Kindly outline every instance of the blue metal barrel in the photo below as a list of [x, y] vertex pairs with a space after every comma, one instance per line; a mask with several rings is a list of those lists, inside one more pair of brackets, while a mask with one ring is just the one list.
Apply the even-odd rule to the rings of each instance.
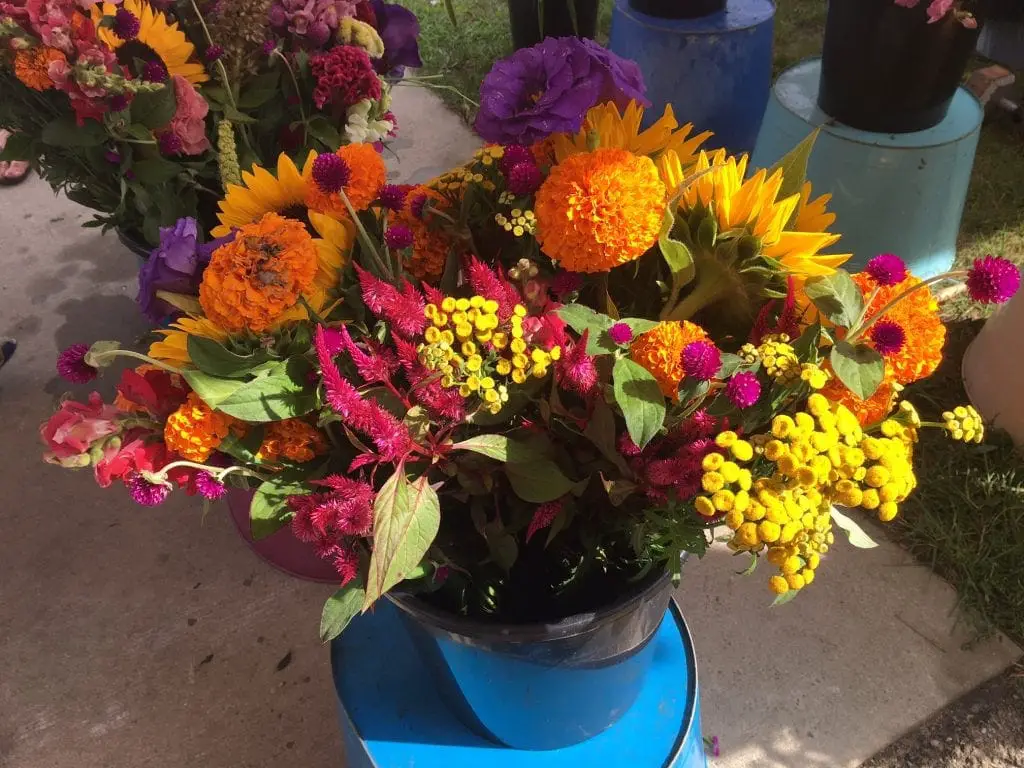
[[855, 254], [845, 268], [858, 271], [876, 254], [888, 252], [901, 256], [915, 275], [926, 279], [949, 269], [954, 261], [958, 234], [983, 118], [981, 106], [965, 88], [959, 89], [946, 118], [936, 127], [915, 133], [881, 134], [857, 130], [834, 122], [816, 106], [821, 59], [809, 59], [784, 72], [774, 86], [751, 163], [754, 168], [770, 167], [817, 127], [821, 128], [807, 171], [815, 194], [832, 193], [829, 209], [838, 217], [832, 229], [843, 237], [832, 251]]
[[652, 107], [644, 117], [648, 123], [660, 116], [666, 104], [671, 104], [679, 121], [693, 123], [698, 131], [712, 130], [715, 134], [708, 147], [725, 147], [732, 152], [748, 152], [753, 148], [771, 85], [774, 4], [769, 0], [728, 0], [725, 11], [694, 19], [664, 19], [640, 13], [630, 6], [628, 0], [615, 0], [609, 46], [616, 54], [636, 61], [642, 70]]
[[[439, 695], [434, 677], [425, 666], [394, 605], [382, 600], [371, 614], [358, 617], [332, 645], [331, 656], [348, 768], [470, 768], [569, 768], [600, 765], [640, 768], [707, 768], [701, 732], [696, 664], [692, 641], [679, 609], [674, 602], [650, 643], [651, 665], [634, 704], [616, 724], [590, 739], [564, 748], [530, 752], [496, 744], [466, 727]], [[534, 695], [541, 700], [548, 692], [539, 684]]]

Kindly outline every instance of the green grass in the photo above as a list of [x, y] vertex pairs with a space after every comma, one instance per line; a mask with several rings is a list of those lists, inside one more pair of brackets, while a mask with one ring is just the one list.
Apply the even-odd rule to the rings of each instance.
[[[982, 630], [998, 628], [1024, 643], [1024, 467], [1004, 435], [992, 435], [987, 445], [967, 447], [949, 442], [936, 430], [925, 430], [916, 462], [920, 484], [900, 519], [887, 529], [911, 551], [957, 586], [965, 614]], [[961, 230], [957, 262], [965, 264], [987, 253], [1000, 254], [1024, 263], [1024, 130], [997, 114], [983, 128]], [[440, 0], [405, 0], [422, 20], [421, 44], [426, 74], [442, 75], [438, 80], [476, 99], [480, 82], [495, 60], [511, 52], [506, 7], [500, 0], [453, 0], [460, 27], [453, 30]], [[778, 0], [774, 68], [776, 73], [821, 49], [826, 4], [821, 0]], [[968, 323], [951, 325], [951, 340], [942, 371], [913, 389], [912, 396], [926, 413], [939, 413], [966, 401], [959, 378], [961, 350], [973, 335]], [[946, 316], [955, 321], [978, 316], [978, 309], [959, 299], [946, 306]], [[461, 97], [449, 91], [441, 93], [447, 102], [469, 121], [474, 111]], [[603, 0], [599, 39], [606, 39], [612, 0]], [[677, 112], [685, 120], [685, 109]]]

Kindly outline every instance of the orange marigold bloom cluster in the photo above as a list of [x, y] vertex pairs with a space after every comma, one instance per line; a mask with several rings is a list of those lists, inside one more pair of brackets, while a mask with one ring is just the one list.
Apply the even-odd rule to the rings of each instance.
[[53, 82], [48, 73], [49, 64], [53, 62], [66, 60], [65, 55], [58, 49], [42, 46], [21, 50], [16, 53], [14, 59], [14, 72], [19, 81], [33, 90], [44, 91], [55, 87]]
[[552, 169], [536, 196], [537, 239], [545, 253], [567, 271], [594, 273], [606, 271], [638, 258], [656, 243], [663, 220], [666, 189], [653, 162], [648, 157], [635, 155], [623, 149], [602, 148], [591, 152], [570, 156]]
[[184, 404], [168, 417], [164, 430], [164, 440], [168, 448], [187, 460], [197, 462], [204, 462], [230, 432], [235, 421], [233, 417], [212, 410], [195, 392], [191, 392]]
[[831, 402], [841, 404], [851, 411], [862, 426], [878, 424], [890, 415], [894, 408], [902, 386], [893, 380], [892, 371], [887, 368], [885, 378], [874, 394], [866, 400], [860, 399], [834, 376], [819, 393]]
[[312, 284], [318, 270], [318, 253], [313, 240], [301, 222], [285, 218], [275, 213], [267, 213], [258, 222], [238, 228], [233, 240], [215, 251], [205, 272], [200, 286], [199, 299], [206, 317], [229, 332], [251, 331], [263, 332], [298, 302], [299, 298]]
[[[371, 144], [357, 143], [341, 147], [334, 153], [344, 161], [348, 169], [348, 179], [342, 188], [356, 212], [364, 210], [377, 198], [381, 188], [386, 182], [386, 170], [384, 162], [380, 154]], [[306, 179], [306, 205], [312, 210], [334, 216], [344, 220], [349, 218], [348, 212], [339, 194], [335, 193], [328, 194], [320, 189], [310, 173]]]
[[443, 209], [448, 207], [448, 202], [439, 192], [425, 186], [420, 186], [407, 193], [404, 210], [396, 217], [396, 222], [407, 226], [413, 233], [412, 257], [405, 266], [408, 272], [418, 280], [435, 283], [440, 279], [444, 271], [451, 245], [449, 237], [443, 232], [431, 226], [432, 217], [426, 206]]
[[327, 445], [320, 431], [302, 419], [289, 419], [284, 421], [272, 422], [266, 425], [263, 440], [257, 453], [257, 459], [265, 462], [274, 461], [282, 457], [288, 460], [298, 462], [306, 462], [327, 451]]
[[[885, 313], [884, 319], [897, 323], [905, 332], [906, 342], [900, 351], [885, 358], [887, 367], [896, 381], [905, 385], [931, 375], [941, 362], [946, 333], [946, 329], [940, 319], [938, 303], [927, 286], [912, 293]], [[892, 286], [878, 286], [868, 273], [858, 273], [852, 277], [867, 299], [877, 287], [879, 291], [868, 307], [866, 317], [870, 317], [896, 297], [921, 282], [918, 278], [910, 276], [900, 283]], [[871, 345], [869, 332], [862, 341]]]
[[704, 328], [688, 321], [677, 322], [669, 321], [659, 323], [656, 327], [638, 337], [630, 346], [630, 358], [654, 375], [663, 394], [674, 399], [678, 399], [678, 388], [685, 375], [683, 360], [683, 353], [687, 345], [693, 342], [710, 340]]

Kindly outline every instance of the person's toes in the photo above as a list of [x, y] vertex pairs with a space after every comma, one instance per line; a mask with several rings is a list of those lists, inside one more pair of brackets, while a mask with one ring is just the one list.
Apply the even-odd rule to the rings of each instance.
[[9, 162], [4, 161], [0, 163], [0, 178], [6, 178], [6, 176], [10, 166]]
[[12, 161], [8, 163], [5, 163], [6, 167], [0, 170], [0, 176], [5, 180], [14, 181], [23, 177], [29, 172], [29, 163], [25, 161]]

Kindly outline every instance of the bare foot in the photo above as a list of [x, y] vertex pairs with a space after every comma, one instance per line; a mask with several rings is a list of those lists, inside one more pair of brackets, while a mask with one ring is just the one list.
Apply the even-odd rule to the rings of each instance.
[[[0, 184], [11, 184], [23, 180], [27, 174], [30, 168], [30, 164], [25, 161], [8, 161], [6, 162], [0, 162]], [[4, 148], [8, 139], [13, 134], [5, 129], [0, 129], [0, 151]]]

